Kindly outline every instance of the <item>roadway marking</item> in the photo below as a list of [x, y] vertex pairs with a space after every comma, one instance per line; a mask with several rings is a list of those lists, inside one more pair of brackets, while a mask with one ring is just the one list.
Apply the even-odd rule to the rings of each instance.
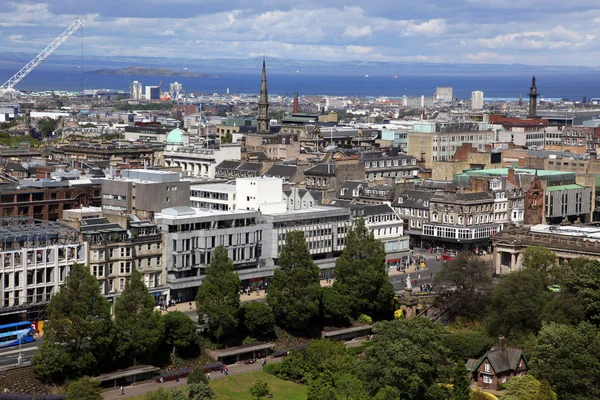
[[[0, 352], [0, 356], [8, 355], [13, 354], [18, 354], [19, 352], [18, 348], [17, 350], [13, 350], [4, 352]], [[27, 352], [34, 351], [38, 349], [38, 346], [34, 346], [36, 347], [29, 347], [21, 349], [21, 353]]]

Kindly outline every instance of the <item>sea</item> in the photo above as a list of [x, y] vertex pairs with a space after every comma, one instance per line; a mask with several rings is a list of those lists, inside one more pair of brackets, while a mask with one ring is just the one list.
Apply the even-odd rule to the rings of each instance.
[[[456, 99], [470, 99], [472, 91], [482, 90], [487, 101], [502, 101], [506, 99], [518, 99], [521, 94], [526, 101], [532, 77], [529, 72], [503, 74], [502, 72], [486, 73], [482, 66], [482, 73], [430, 73], [420, 75], [413, 71], [407, 74], [391, 75], [374, 71], [367, 75], [345, 71], [341, 72], [328, 68], [322, 70], [298, 71], [268, 70], [268, 90], [271, 95], [293, 96], [294, 92], [304, 95], [321, 95], [355, 97], [373, 97], [432, 96], [438, 86], [451, 86]], [[97, 75], [88, 72], [105, 66], [86, 65], [83, 69], [79, 66], [43, 63], [17, 84], [16, 89], [30, 91], [60, 90], [77, 92], [86, 89], [114, 89], [128, 92], [131, 81], [138, 80], [144, 85], [157, 85], [162, 79], [164, 88], [168, 88], [169, 83], [177, 81], [182, 83], [186, 92], [207, 93], [255, 94], [259, 92], [260, 82], [260, 69], [250, 71], [246, 69], [222, 69], [218, 71], [201, 71], [215, 77], [205, 78], [141, 76]], [[600, 70], [587, 69], [585, 73], [570, 71], [543, 71], [536, 76], [540, 99], [581, 101], [585, 95], [587, 99], [600, 97]], [[0, 64], [0, 83], [9, 79], [21, 66], [15, 63], [7, 64]]]

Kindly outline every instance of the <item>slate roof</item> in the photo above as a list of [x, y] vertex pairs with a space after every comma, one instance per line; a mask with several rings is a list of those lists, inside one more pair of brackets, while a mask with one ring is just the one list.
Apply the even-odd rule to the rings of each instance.
[[487, 192], [465, 193], [441, 192], [435, 192], [430, 201], [433, 202], [442, 202], [446, 203], [451, 202], [475, 202], [480, 201], [484, 202], [489, 201], [493, 201], [493, 195]]
[[253, 151], [255, 152], [250, 152], [249, 151], [248, 156], [256, 159], [260, 161], [267, 160], [269, 159], [268, 155], [263, 151]]
[[4, 167], [6, 171], [23, 172], [28, 172], [30, 171], [21, 164], [12, 162], [7, 162]]
[[239, 167], [241, 163], [240, 161], [225, 160], [215, 167], [218, 169], [235, 169]]
[[[399, 207], [419, 209], [429, 209], [429, 206], [424, 206], [425, 202], [430, 200], [436, 192], [417, 190], [404, 190], [394, 201], [392, 204], [393, 207]], [[402, 199], [402, 203], [398, 202], [401, 197]]]
[[473, 371], [479, 367], [483, 361], [487, 359], [491, 365], [496, 375], [499, 374], [510, 371], [516, 371], [519, 367], [520, 360], [523, 358], [525, 362], [525, 367], [527, 367], [528, 363], [521, 349], [509, 347], [505, 347], [503, 348], [492, 348], [478, 360], [473, 369], [469, 369], [469, 366], [473, 367], [473, 363], [467, 363], [467, 369]]
[[[353, 192], [356, 188], [360, 186], [367, 187], [368, 183], [362, 180], [359, 181], [349, 180], [344, 182], [344, 183], [338, 191], [335, 198], [342, 199], [354, 199]], [[358, 197], [360, 196], [355, 196]]]
[[294, 165], [274, 164], [263, 176], [278, 177], [285, 178], [289, 180], [295, 176], [297, 172], [298, 167]]
[[426, 189], [434, 190], [438, 190], [455, 189], [456, 185], [451, 181], [443, 181], [426, 179], [422, 181], [420, 187]]
[[320, 163], [304, 171], [305, 175], [312, 175], [331, 176], [335, 176], [336, 172], [336, 165], [332, 163]]

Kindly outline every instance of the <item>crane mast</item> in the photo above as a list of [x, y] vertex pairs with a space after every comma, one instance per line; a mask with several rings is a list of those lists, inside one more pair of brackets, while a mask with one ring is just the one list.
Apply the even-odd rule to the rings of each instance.
[[14, 91], [14, 86], [17, 84], [51, 54], [81, 27], [83, 27], [83, 24], [78, 17], [75, 22], [34, 58], [0, 87], [0, 98], [4, 97], [5, 95]]

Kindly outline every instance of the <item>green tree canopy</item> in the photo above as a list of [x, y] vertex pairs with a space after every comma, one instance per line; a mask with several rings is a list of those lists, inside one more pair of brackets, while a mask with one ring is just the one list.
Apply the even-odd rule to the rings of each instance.
[[394, 308], [394, 290], [386, 270], [386, 259], [384, 246], [382, 242], [375, 239], [373, 233], [368, 230], [363, 219], [359, 218], [348, 232], [345, 239], [345, 247], [340, 256], [336, 261], [334, 289], [343, 295], [347, 296], [355, 317], [362, 313], [369, 315], [376, 320], [393, 318]]
[[267, 340], [272, 337], [274, 330], [274, 326], [275, 322], [272, 310], [268, 305], [262, 302], [248, 302], [241, 308], [243, 317], [244, 325], [250, 337], [262, 340]]
[[454, 369], [453, 378], [452, 396], [452, 400], [470, 400], [470, 381], [468, 373], [466, 369], [465, 363], [461, 362], [457, 362]]
[[51, 300], [48, 306], [48, 320], [45, 326], [44, 341], [33, 358], [34, 370], [42, 379], [61, 381], [66, 379], [79, 377], [85, 374], [93, 375], [109, 361], [108, 353], [105, 349], [110, 348], [111, 341], [112, 323], [109, 303], [101, 293], [96, 278], [90, 274], [89, 268], [79, 264], [73, 264], [62, 288]]
[[545, 247], [539, 246], [532, 246], [523, 250], [522, 255], [523, 258], [522, 263], [523, 268], [530, 268], [537, 269], [543, 271], [547, 271], [552, 268], [556, 264], [557, 260], [556, 255], [552, 251]]
[[38, 126], [38, 130], [42, 136], [42, 138], [45, 138], [51, 136], [54, 131], [55, 130], [57, 125], [55, 120], [51, 118], [47, 117], [43, 117], [45, 118], [40, 119], [37, 124]]
[[213, 389], [207, 384], [203, 383], [195, 383], [189, 385], [189, 391], [188, 395], [190, 400], [215, 400], [215, 393]]
[[102, 391], [99, 382], [96, 380], [88, 377], [84, 377], [72, 382], [68, 385], [67, 389], [66, 400], [103, 400]]
[[449, 358], [458, 363], [464, 363], [470, 358], [479, 358], [495, 344], [497, 340], [488, 336], [483, 333], [470, 331], [463, 332], [455, 332], [449, 333], [443, 336], [444, 344], [449, 350]]
[[294, 231], [287, 234], [286, 242], [279, 256], [279, 267], [274, 272], [273, 281], [269, 286], [267, 301], [273, 311], [277, 325], [291, 330], [298, 334], [308, 334], [314, 331], [319, 324], [321, 289], [319, 281], [319, 269], [313, 261], [305, 240], [304, 232]]
[[547, 279], [545, 273], [536, 268], [529, 268], [506, 275], [492, 291], [490, 307], [492, 311], [489, 317], [488, 330], [491, 335], [496, 337], [500, 335], [508, 337], [515, 337], [532, 332], [536, 333], [541, 327], [541, 315], [546, 305], [551, 299], [551, 294], [547, 287]]
[[362, 369], [371, 394], [375, 394], [386, 386], [394, 387], [399, 390], [402, 399], [428, 399], [437, 391], [430, 388], [437, 386], [437, 381], [442, 371], [442, 362], [446, 360], [448, 351], [443, 343], [442, 336], [445, 331], [441, 325], [422, 318], [416, 318], [411, 320], [403, 319], [391, 321], [383, 321], [374, 325], [373, 332], [372, 346], [366, 350], [367, 357]]
[[204, 372], [203, 367], [199, 365], [195, 366], [194, 366], [187, 378], [187, 381], [189, 385], [197, 383], [202, 383], [207, 384], [209, 383], [208, 378]]
[[377, 393], [374, 398], [374, 400], [399, 400], [401, 399], [401, 395], [400, 391], [396, 388], [391, 386], [383, 386]]
[[196, 325], [193, 320], [183, 313], [178, 311], [170, 312], [163, 316], [163, 322], [165, 330], [165, 342], [172, 347], [172, 352], [174, 355], [176, 350], [190, 350], [198, 345], [198, 335], [196, 331]]
[[506, 389], [502, 397], [502, 400], [521, 400], [525, 399], [546, 400], [556, 400], [556, 394], [552, 392], [547, 381], [543, 381], [545, 382], [544, 388], [541, 387], [541, 383], [531, 374], [514, 377], [507, 381], [504, 385]]
[[228, 252], [224, 246], [220, 245], [212, 252], [211, 261], [206, 270], [206, 274], [199, 288], [196, 300], [196, 306], [200, 319], [208, 318], [208, 328], [209, 334], [219, 342], [223, 340], [230, 341], [235, 337], [238, 323], [238, 312], [240, 305], [240, 291], [241, 285], [239, 277], [234, 271], [233, 262], [228, 256]]
[[323, 319], [326, 324], [334, 326], [349, 326], [351, 319], [351, 314], [352, 310], [350, 296], [341, 293], [333, 287], [324, 287], [322, 290], [322, 299]]
[[435, 304], [446, 313], [448, 318], [452, 320], [460, 317], [469, 320], [475, 320], [485, 315], [491, 283], [491, 275], [488, 267], [470, 252], [463, 252], [458, 254], [456, 258], [445, 263], [434, 279], [434, 287], [439, 295]]
[[543, 326], [539, 333], [533, 353], [530, 358], [531, 373], [539, 379], [547, 380], [555, 390], [560, 399], [571, 400], [596, 399], [600, 397], [600, 336], [597, 328], [588, 323], [582, 323], [577, 326], [565, 325], [551, 323]]
[[574, 263], [566, 277], [566, 282], [561, 289], [564, 291], [575, 295], [583, 307], [583, 309], [586, 319], [596, 325], [600, 325], [600, 261], [589, 259]]
[[255, 380], [251, 385], [249, 389], [250, 393], [254, 399], [259, 400], [262, 398], [266, 397], [269, 393], [268, 383], [267, 383], [266, 379]]
[[143, 282], [141, 273], [134, 268], [130, 277], [127, 281], [124, 289], [118, 298], [115, 305], [116, 349], [117, 353], [121, 359], [131, 361], [134, 365], [139, 361], [147, 361], [157, 349], [159, 343], [164, 336], [164, 327], [160, 312], [154, 310], [154, 299]]

